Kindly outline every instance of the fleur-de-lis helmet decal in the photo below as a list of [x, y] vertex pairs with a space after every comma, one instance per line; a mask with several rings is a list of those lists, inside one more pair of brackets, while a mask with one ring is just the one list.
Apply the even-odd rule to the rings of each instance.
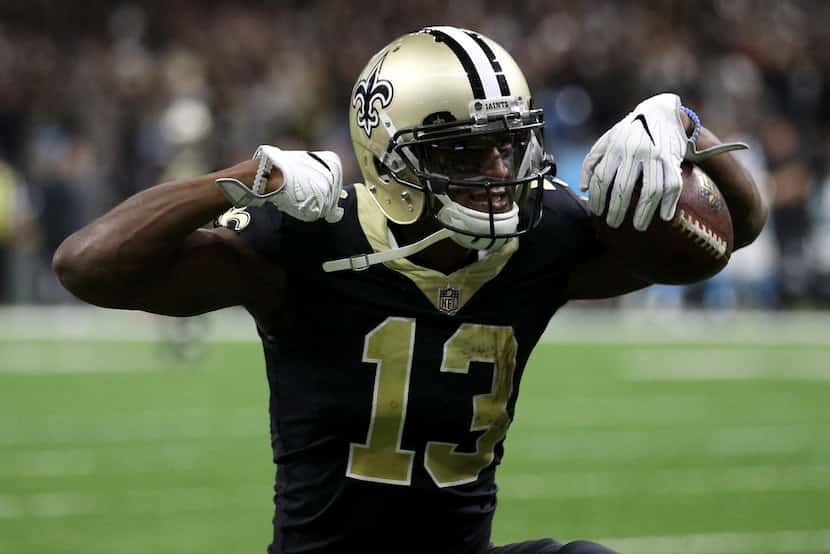
[[375, 104], [379, 101], [381, 108], [388, 107], [393, 97], [393, 88], [390, 81], [378, 78], [378, 73], [386, 55], [383, 55], [372, 69], [365, 79], [361, 79], [355, 87], [351, 104], [356, 108], [356, 122], [370, 138], [372, 130], [380, 124], [378, 108]]

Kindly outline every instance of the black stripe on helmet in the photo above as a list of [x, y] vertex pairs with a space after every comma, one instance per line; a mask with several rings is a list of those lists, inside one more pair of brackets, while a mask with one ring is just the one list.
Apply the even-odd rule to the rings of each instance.
[[458, 59], [467, 74], [471, 87], [474, 98], [479, 99], [485, 99], [486, 97], [481, 78], [477, 71], [474, 63], [462, 45], [445, 32], [439, 30], [427, 28], [426, 32], [432, 35], [437, 42], [443, 42], [451, 49]]
[[502, 69], [500, 64], [496, 58], [495, 54], [488, 44], [483, 40], [481, 36], [473, 32], [467, 31], [466, 34], [472, 38], [480, 47], [490, 62], [491, 66], [496, 74], [496, 76], [502, 96], [510, 96], [510, 90], [506, 78], [502, 72]]

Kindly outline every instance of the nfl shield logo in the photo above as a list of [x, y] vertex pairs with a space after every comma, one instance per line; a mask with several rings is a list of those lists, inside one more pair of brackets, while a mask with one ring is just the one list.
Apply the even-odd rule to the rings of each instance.
[[450, 315], [454, 315], [459, 310], [460, 304], [460, 289], [450, 286], [439, 289], [438, 307], [441, 312]]

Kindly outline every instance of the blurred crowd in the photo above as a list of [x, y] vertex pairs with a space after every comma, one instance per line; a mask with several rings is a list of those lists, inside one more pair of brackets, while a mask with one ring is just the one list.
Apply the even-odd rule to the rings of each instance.
[[475, 29], [503, 44], [524, 69], [536, 100], [546, 110], [548, 148], [556, 156], [561, 177], [575, 184], [583, 156], [600, 134], [644, 98], [662, 91], [676, 91], [722, 139], [747, 141], [752, 150], [739, 154], [762, 188], [771, 210], [771, 222], [755, 244], [737, 254], [724, 272], [702, 285], [690, 287], [654, 287], [634, 297], [635, 302], [719, 307], [806, 307], [830, 305], [830, 17], [830, 2], [771, 0], [652, 0], [645, 2], [598, 0], [436, 1], [383, 2], [323, 0], [276, 2], [184, 0], [123, 3], [34, 1], [0, 3], [0, 302], [50, 303], [71, 301], [50, 272], [49, 260], [63, 237], [131, 194], [162, 181], [213, 170], [250, 157], [257, 144], [270, 143], [286, 148], [330, 149], [340, 153], [348, 180], [360, 179], [350, 145], [347, 116], [351, 87], [369, 56], [398, 35], [429, 25], [451, 24]]

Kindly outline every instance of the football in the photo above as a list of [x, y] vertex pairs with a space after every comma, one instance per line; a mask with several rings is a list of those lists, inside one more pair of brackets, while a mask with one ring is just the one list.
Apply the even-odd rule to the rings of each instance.
[[629, 210], [622, 225], [617, 230], [606, 225], [604, 217], [592, 216], [598, 239], [637, 276], [653, 283], [670, 284], [689, 284], [712, 277], [724, 268], [729, 260], [733, 249], [733, 229], [730, 214], [724, 198], [712, 180], [700, 169], [685, 161], [682, 165], [683, 189], [672, 221], [663, 221], [657, 212], [646, 231], [637, 231], [633, 226], [633, 215], [639, 196], [642, 176], [633, 194]]

